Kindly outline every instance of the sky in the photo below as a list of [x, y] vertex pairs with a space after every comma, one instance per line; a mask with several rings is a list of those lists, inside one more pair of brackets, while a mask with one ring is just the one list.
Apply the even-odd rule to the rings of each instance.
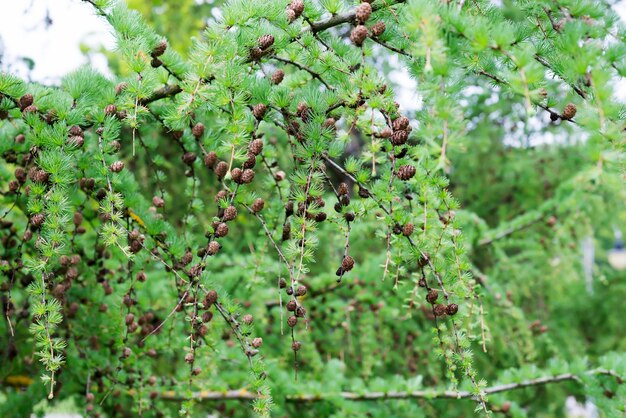
[[[109, 27], [105, 20], [95, 15], [93, 7], [84, 1], [76, 0], [0, 0], [0, 56], [3, 56], [0, 68], [25, 78], [28, 73], [27, 61], [23, 58], [31, 59], [35, 66], [30, 74], [31, 80], [47, 84], [56, 84], [62, 76], [84, 64], [88, 63], [106, 75], [110, 75], [104, 55], [95, 52], [86, 57], [81, 51], [81, 43], [96, 47], [102, 46], [109, 50], [114, 49], [115, 43]], [[414, 80], [410, 79], [406, 71], [394, 71], [393, 77], [405, 89], [399, 89], [398, 101], [405, 110], [416, 110], [419, 106]], [[616, 94], [621, 101], [626, 102], [626, 79], [616, 89]], [[626, 0], [622, 0], [615, 5], [616, 10], [626, 22]]]

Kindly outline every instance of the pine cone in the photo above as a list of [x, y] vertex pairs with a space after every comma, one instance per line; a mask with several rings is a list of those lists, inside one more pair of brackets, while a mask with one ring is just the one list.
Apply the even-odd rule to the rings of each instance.
[[154, 56], [151, 60], [150, 65], [151, 63], [151, 67], [156, 68], [158, 68], [162, 66], [163, 64], [163, 62], [159, 59], [155, 57]]
[[282, 240], [285, 241], [289, 240], [291, 237], [291, 226], [289, 222], [288, 222], [283, 225], [282, 238]]
[[453, 303], [448, 305], [447, 304], [446, 310], [447, 314], [451, 316], [456, 314], [458, 311], [458, 305]]
[[446, 305], [441, 304], [437, 304], [434, 308], [434, 313], [436, 317], [444, 316], [447, 312]]
[[279, 69], [272, 74], [271, 79], [272, 83], [276, 85], [280, 84], [283, 81], [284, 77], [285, 74], [283, 70]]
[[233, 206], [229, 206], [224, 210], [223, 221], [227, 222], [232, 220], [236, 218], [237, 214], [237, 209]]
[[432, 289], [431, 289], [427, 295], [426, 298], [427, 302], [434, 305], [438, 298], [438, 293], [436, 290]]
[[275, 40], [273, 36], [268, 34], [261, 36], [258, 40], [258, 44], [261, 49], [265, 50], [269, 48], [273, 45]]
[[371, 30], [373, 35], [377, 37], [383, 34], [386, 29], [386, 26], [384, 22], [382, 21], [380, 21], [378, 22], [372, 26]]
[[293, 10], [296, 15], [296, 18], [300, 16], [303, 13], [305, 5], [303, 0], [293, 0], [288, 7], [289, 9]]
[[209, 306], [215, 303], [218, 299], [218, 295], [216, 291], [214, 290], [209, 290], [211, 291], [207, 292], [205, 299], [205, 305]]
[[295, 311], [295, 313], [296, 317], [300, 317], [302, 318], [306, 316], [306, 309], [302, 306], [298, 306]]
[[43, 224], [45, 220], [45, 215], [41, 213], [40, 213], [33, 215], [31, 218], [31, 225], [35, 228], [40, 228]]
[[264, 53], [262, 49], [259, 47], [254, 47], [250, 49], [250, 57], [254, 60], [258, 60], [263, 57]]
[[565, 107], [561, 116], [563, 120], [570, 120], [575, 116], [577, 112], [577, 108], [575, 104], [571, 103], [570, 103], [565, 106]]
[[187, 152], [182, 155], [182, 160], [186, 165], [190, 166], [193, 165], [193, 164], [197, 157], [196, 153], [192, 152]]
[[80, 136], [73, 136], [68, 139], [68, 144], [75, 146], [79, 148], [83, 146], [84, 144], [84, 138]]
[[409, 237], [411, 236], [414, 230], [414, 224], [409, 222], [410, 223], [405, 224], [402, 230], [403, 235]]
[[25, 139], [25, 135], [21, 134], [18, 134], [15, 138], [15, 142], [19, 144], [24, 144], [26, 137]]
[[194, 125], [192, 129], [192, 135], [196, 138], [200, 138], [204, 134], [205, 128], [203, 124], [202, 123], [198, 123]]
[[356, 8], [355, 17], [357, 21], [357, 22], [362, 23], [366, 22], [370, 17], [372, 12], [372, 8], [370, 4], [366, 2], [361, 4]]
[[251, 169], [245, 169], [241, 177], [241, 180], [243, 184], [248, 184], [252, 182], [254, 178], [255, 174], [255, 172]]
[[152, 200], [153, 205], [158, 208], [160, 208], [164, 206], [164, 199], [158, 196], [154, 196]]
[[34, 105], [28, 105], [30, 106], [26, 106], [23, 110], [23, 115], [25, 115], [29, 113], [36, 113], [38, 112], [38, 108]]
[[242, 317], [242, 322], [247, 325], [248, 325], [252, 324], [253, 320], [253, 316], [251, 314], [247, 314]]
[[300, 102], [297, 107], [297, 108], [296, 112], [301, 119], [306, 122], [309, 118], [310, 114], [310, 110], [308, 106], [305, 102]]
[[286, 307], [287, 311], [292, 312], [293, 312], [296, 310], [297, 306], [297, 302], [294, 300], [290, 300], [286, 305]]
[[297, 323], [297, 317], [293, 315], [289, 317], [287, 321], [288, 326], [294, 328]]
[[214, 235], [218, 238], [224, 237], [228, 234], [229, 230], [227, 224], [222, 222], [223, 223], [219, 223], [215, 229]]
[[254, 213], [258, 213], [259, 212], [263, 209], [264, 205], [264, 200], [261, 198], [257, 198], [253, 203], [251, 207], [251, 208]]
[[336, 121], [334, 118], [330, 117], [324, 121], [323, 126], [324, 128], [335, 129], [336, 127]]
[[255, 348], [258, 348], [262, 346], [263, 342], [263, 339], [259, 337], [252, 339], [251, 345]]
[[221, 179], [225, 176], [228, 170], [228, 165], [225, 161], [221, 161], [215, 166], [214, 170], [218, 178]]
[[254, 155], [258, 155], [262, 152], [263, 148], [263, 141], [260, 139], [256, 139], [250, 143], [249, 147], [249, 151], [253, 153]]
[[392, 135], [392, 130], [389, 128], [384, 128], [379, 134], [380, 137], [383, 138], [390, 138]]
[[409, 120], [408, 118], [404, 116], [400, 116], [400, 117], [394, 120], [392, 126], [393, 124], [393, 130], [396, 131], [401, 130], [405, 130], [409, 125]]
[[398, 131], [394, 131], [391, 137], [391, 143], [395, 146], [397, 146], [402, 145], [406, 143], [408, 138], [408, 134], [407, 131], [403, 130], [396, 130]]
[[158, 57], [164, 54], [168, 46], [167, 41], [163, 40], [156, 45], [152, 51], [151, 55], [154, 57]]
[[347, 272], [353, 269], [355, 263], [353, 258], [351, 256], [347, 255], [342, 261], [341, 268], [346, 272]]
[[111, 171], [117, 173], [121, 172], [124, 168], [125, 165], [123, 161], [117, 161], [113, 163], [109, 167]]
[[295, 11], [289, 8], [287, 8], [285, 14], [286, 12], [287, 19], [289, 22], [290, 23], [294, 22], [297, 18], [298, 17], [295, 12]]
[[32, 94], [25, 94], [18, 100], [18, 104], [21, 111], [23, 111], [28, 107], [32, 105], [34, 101], [34, 98]]
[[117, 112], [117, 109], [115, 105], [114, 104], [110, 104], [105, 107], [104, 111], [107, 116], [115, 116]]
[[79, 136], [84, 137], [84, 133], [81, 127], [77, 125], [74, 125], [70, 127], [69, 131], [69, 135], [72, 136]]
[[302, 285], [299, 285], [295, 290], [295, 295], [298, 296], [303, 296], [307, 293], [307, 289], [306, 286]]
[[343, 195], [348, 195], [349, 191], [348, 189], [348, 185], [344, 182], [342, 182], [338, 187], [337, 191], [340, 196]]
[[125, 82], [119, 82], [115, 87], [115, 94], [118, 95], [122, 93], [128, 86], [129, 85]]
[[248, 150], [246, 162], [245, 160], [243, 164], [242, 163], [242, 168], [247, 169], [253, 168], [256, 164], [256, 155]]
[[362, 25], [357, 25], [352, 31], [350, 37], [351, 41], [357, 46], [361, 46], [367, 37], [368, 35], [368, 31], [366, 27]]
[[221, 246], [220, 245], [217, 241], [211, 241], [208, 245], [207, 253], [212, 256], [213, 255], [217, 254], [219, 251]]
[[204, 161], [205, 166], [209, 168], [213, 168], [215, 165], [217, 161], [217, 154], [213, 151], [211, 151], [205, 156]]
[[242, 182], [242, 175], [243, 171], [239, 168], [233, 168], [231, 172], [231, 177], [234, 182], [238, 184], [241, 184]]
[[416, 174], [416, 170], [414, 166], [410, 165], [406, 165], [399, 167], [399, 168], [396, 174], [400, 180], [406, 181], [410, 179]]
[[259, 103], [253, 107], [253, 114], [256, 119], [259, 120], [263, 119], [264, 116], [267, 110], [267, 106], [263, 103]]

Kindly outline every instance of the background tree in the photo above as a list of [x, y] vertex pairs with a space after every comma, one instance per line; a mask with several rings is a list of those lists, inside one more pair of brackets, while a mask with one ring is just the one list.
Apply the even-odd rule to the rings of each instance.
[[[86, 67], [69, 74], [57, 88], [26, 83], [8, 74], [0, 75], [0, 154], [3, 317], [2, 415], [21, 416], [65, 400], [89, 415], [199, 416], [211, 411], [227, 416], [271, 415], [332, 416], [487, 416], [553, 416], [561, 414], [567, 394], [590, 399], [609, 417], [624, 414], [625, 339], [618, 312], [626, 290], [624, 275], [608, 266], [603, 250], [611, 247], [613, 229], [623, 225], [624, 108], [612, 97], [614, 82], [625, 75], [624, 29], [607, 3], [575, 0], [510, 2], [410, 0], [365, 2], [280, 0], [268, 2], [231, 1], [223, 6], [221, 21], [209, 24], [182, 57], [135, 12], [111, 0], [88, 1], [116, 32], [120, 75], [111, 81]], [[398, 60], [416, 80], [421, 104], [417, 114], [401, 114], [385, 72], [389, 60]], [[595, 237], [598, 254], [589, 285], [579, 245], [585, 237]]]

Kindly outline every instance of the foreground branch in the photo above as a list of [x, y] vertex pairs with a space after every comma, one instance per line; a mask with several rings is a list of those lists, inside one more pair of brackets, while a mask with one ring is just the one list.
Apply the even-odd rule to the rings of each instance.
[[[300, 394], [286, 395], [285, 401], [292, 403], [309, 403], [329, 400], [339, 398], [350, 401], [374, 401], [394, 399], [473, 399], [477, 396], [471, 391], [458, 391], [446, 390], [442, 391], [430, 390], [412, 391], [367, 392], [365, 393], [347, 392], [316, 394]], [[568, 381], [583, 383], [577, 375], [570, 373], [565, 373], [554, 376], [546, 376], [514, 383], [497, 385], [483, 389], [483, 395], [487, 395], [520, 389]], [[251, 400], [256, 399], [260, 396], [244, 388], [239, 390], [219, 391], [205, 391], [195, 392], [191, 395], [192, 399], [203, 401], [232, 400]], [[614, 377], [620, 383], [624, 380], [615, 371], [603, 369], [597, 369], [586, 372], [587, 375], [605, 375]], [[172, 391], [161, 393], [160, 398], [169, 401], [183, 401], [189, 398], [182, 395], [178, 395]]]

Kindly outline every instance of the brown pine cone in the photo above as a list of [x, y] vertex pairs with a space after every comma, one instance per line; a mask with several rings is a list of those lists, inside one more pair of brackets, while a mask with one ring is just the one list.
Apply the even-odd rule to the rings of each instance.
[[437, 301], [438, 297], [438, 293], [436, 290], [432, 289], [428, 292], [428, 293], [426, 297], [427, 302], [431, 304], [433, 304]]
[[34, 98], [32, 94], [25, 94], [18, 100], [18, 104], [21, 111], [23, 111], [28, 107], [32, 105], [34, 101]]
[[261, 36], [258, 40], [258, 44], [261, 49], [265, 50], [269, 48], [273, 45], [275, 40], [273, 36], [268, 34]]
[[104, 111], [107, 116], [115, 116], [117, 112], [117, 109], [115, 105], [114, 104], [110, 104], [105, 107]]
[[561, 116], [563, 120], [570, 120], [575, 116], [577, 112], [577, 108], [575, 104], [571, 103], [568, 103], [563, 110], [563, 112]]
[[255, 348], [258, 348], [262, 346], [263, 342], [263, 339], [259, 337], [252, 339], [251, 345]]
[[214, 170], [218, 178], [221, 179], [226, 175], [228, 169], [228, 165], [225, 161], [221, 161], [215, 166]]
[[393, 124], [393, 130], [397, 131], [400, 130], [405, 130], [409, 125], [409, 120], [408, 118], [404, 116], [400, 116], [400, 117], [394, 120], [392, 126]]
[[342, 261], [341, 267], [345, 272], [349, 271], [353, 269], [355, 263], [353, 258], [351, 256], [347, 255]]
[[249, 151], [255, 155], [259, 155], [262, 152], [263, 148], [263, 141], [260, 139], [256, 139], [250, 143], [249, 147]]
[[248, 325], [252, 324], [253, 320], [253, 316], [251, 314], [247, 314], [242, 317], [242, 322], [247, 325]]
[[391, 137], [391, 142], [394, 146], [398, 146], [402, 145], [406, 143], [408, 138], [408, 134], [407, 131], [403, 130], [397, 130], [399, 131], [394, 131]]
[[192, 131], [192, 135], [197, 138], [200, 138], [204, 134], [205, 128], [203, 124], [201, 123], [197, 123], [193, 126]]
[[229, 206], [224, 210], [223, 220], [227, 222], [232, 220], [236, 218], [237, 214], [237, 209], [233, 206]]
[[68, 144], [81, 148], [84, 144], [84, 138], [80, 136], [71, 136], [68, 140]]
[[256, 119], [259, 120], [263, 119], [264, 116], [267, 110], [267, 106], [263, 103], [259, 103], [253, 107], [253, 114]]
[[193, 164], [197, 157], [196, 153], [192, 152], [185, 152], [181, 158], [184, 163], [189, 166], [193, 165]]
[[292, 350], [296, 352], [300, 350], [301, 348], [301, 342], [299, 341], [293, 341], [292, 344]]
[[390, 138], [392, 135], [392, 130], [389, 128], [384, 128], [379, 134], [380, 137], [383, 138]]
[[287, 321], [288, 326], [294, 328], [297, 323], [297, 317], [294, 315], [293, 315], [289, 317]]
[[152, 51], [151, 55], [154, 57], [158, 57], [164, 54], [168, 46], [167, 41], [163, 40], [156, 45]]
[[219, 223], [215, 229], [214, 235], [218, 238], [224, 237], [228, 234], [229, 230], [227, 224], [222, 222], [223, 223]]
[[414, 224], [409, 222], [410, 223], [405, 224], [402, 230], [403, 235], [409, 237], [411, 236], [414, 230]]
[[296, 310], [297, 306], [297, 302], [294, 300], [290, 300], [286, 305], [286, 307], [287, 311], [292, 312], [293, 312]]
[[212, 255], [210, 256], [217, 254], [219, 251], [221, 246], [220, 245], [217, 241], [211, 241], [208, 245], [207, 254]]
[[218, 299], [218, 295], [216, 291], [214, 290], [210, 290], [207, 294], [205, 298], [205, 305], [209, 306], [215, 303]]
[[360, 23], [363, 23], [367, 21], [370, 17], [372, 12], [372, 8], [370, 4], [366, 2], [362, 3], [356, 8], [355, 15], [356, 20]]
[[258, 213], [259, 212], [263, 209], [264, 205], [264, 200], [261, 198], [257, 198], [253, 203], [251, 207], [251, 208], [254, 213]]
[[81, 127], [77, 125], [74, 125], [70, 127], [69, 131], [69, 135], [72, 136], [79, 136], [84, 137], [84, 133]]
[[215, 165], [217, 161], [217, 154], [213, 151], [209, 151], [204, 158], [204, 164], [209, 168], [213, 168]]
[[296, 18], [300, 16], [303, 13], [305, 5], [303, 0], [293, 0], [288, 7], [291, 11], [292, 9], [296, 15]]
[[285, 74], [283, 70], [279, 69], [272, 74], [271, 79], [272, 83], [276, 85], [280, 84], [283, 81], [284, 77]]
[[234, 182], [240, 184], [242, 183], [242, 178], [243, 170], [242, 170], [239, 168], [233, 168], [231, 172], [231, 177]]
[[251, 183], [254, 178], [255, 172], [251, 169], [245, 169], [241, 177], [241, 180], [243, 184], [247, 184]]
[[379, 36], [383, 34], [386, 29], [386, 26], [384, 22], [382, 21], [380, 21], [378, 22], [372, 26], [371, 30], [373, 35], [378, 37]]
[[263, 57], [264, 53], [262, 49], [259, 47], [254, 47], [250, 49], [250, 57], [254, 60], [258, 60]]
[[368, 35], [368, 31], [366, 27], [362, 25], [357, 25], [352, 31], [350, 37], [351, 41], [357, 46], [361, 46], [367, 37]]
[[249, 151], [248, 150], [246, 162], [245, 160], [243, 164], [242, 163], [242, 168], [247, 169], [253, 168], [256, 164], [256, 155]]
[[115, 87], [115, 94], [118, 95], [122, 93], [128, 86], [129, 85], [125, 82], [119, 82]]
[[291, 237], [291, 226], [288, 222], [284, 224], [282, 234], [282, 240], [285, 241], [289, 240]]
[[31, 224], [34, 228], [38, 228], [42, 226], [45, 220], [45, 216], [43, 213], [39, 213], [34, 215], [31, 217]]
[[448, 305], [447, 304], [446, 310], [447, 314], [451, 316], [456, 314], [458, 311], [458, 305], [453, 303]]
[[28, 105], [30, 106], [26, 106], [23, 110], [23, 114], [25, 115], [29, 113], [36, 113], [38, 112], [38, 108], [34, 105]]
[[343, 182], [339, 184], [337, 191], [340, 196], [344, 195], [348, 195], [349, 191], [348, 186], [345, 182]]
[[306, 295], [307, 291], [307, 290], [306, 286], [302, 285], [299, 285], [295, 290], [295, 295], [298, 296], [302, 296]]
[[441, 304], [437, 304], [434, 308], [434, 313], [437, 317], [445, 315], [447, 312], [446, 305]]
[[399, 168], [396, 174], [400, 180], [406, 181], [410, 179], [416, 174], [416, 170], [414, 166], [410, 165], [406, 165], [399, 167]]
[[111, 171], [117, 173], [121, 172], [124, 168], [125, 164], [121, 161], [117, 161], [113, 163], [109, 167]]

